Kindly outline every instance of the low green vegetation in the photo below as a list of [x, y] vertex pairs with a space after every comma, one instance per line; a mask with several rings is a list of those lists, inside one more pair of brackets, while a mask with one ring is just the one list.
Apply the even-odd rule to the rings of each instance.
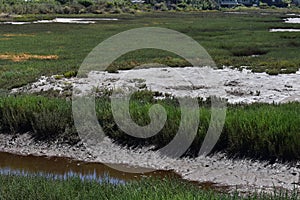
[[[219, 67], [226, 66], [238, 67], [246, 66], [256, 72], [266, 72], [270, 74], [287, 73], [294, 73], [300, 67], [300, 51], [299, 32], [268, 32], [272, 28], [300, 28], [300, 24], [289, 24], [283, 23], [287, 10], [264, 10], [266, 14], [262, 15], [260, 10], [251, 10], [244, 14], [227, 13], [218, 11], [196, 12], [185, 13], [175, 12], [139, 13], [132, 15], [127, 14], [115, 15], [82, 14], [81, 17], [109, 17], [118, 18], [118, 21], [99, 21], [95, 24], [61, 24], [57, 23], [45, 24], [33, 24], [21, 25], [0, 25], [0, 55], [12, 55], [26, 53], [36, 55], [57, 55], [59, 59], [43, 60], [34, 58], [17, 62], [9, 59], [0, 59], [0, 88], [9, 89], [20, 86], [34, 81], [42, 75], [62, 74], [72, 71], [77, 71], [84, 59], [92, 49], [105, 39], [120, 32], [134, 28], [143, 27], [163, 27], [175, 30], [188, 35], [201, 44], [208, 52]], [[146, 49], [127, 53], [118, 59], [109, 67], [108, 71], [115, 72], [119, 69], [130, 69], [136, 66], [147, 63], [160, 63], [175, 67], [182, 67], [190, 64], [170, 52], [152, 49]], [[66, 15], [25, 15], [13, 19], [21, 21], [27, 20], [46, 19], [57, 17], [66, 17]], [[67, 17], [74, 17], [77, 15], [67, 15]]]
[[[290, 103], [278, 105], [261, 104], [243, 105], [229, 105], [225, 123], [220, 139], [214, 149], [214, 152], [225, 152], [227, 155], [235, 157], [243, 157], [267, 160], [272, 162], [276, 160], [287, 161], [296, 161], [300, 159], [300, 120], [299, 116], [300, 112], [300, 103]], [[73, 144], [79, 141], [77, 133], [73, 123], [72, 114], [71, 102], [63, 99], [51, 98], [36, 96], [20, 96], [16, 97], [4, 97], [0, 98], [0, 124], [1, 132], [8, 133], [23, 133], [30, 132], [35, 139], [40, 140], [49, 140], [61, 138], [64, 141]], [[177, 132], [181, 118], [181, 112], [177, 100], [170, 98], [162, 100], [155, 100], [150, 92], [140, 92], [133, 96], [130, 102], [130, 110], [132, 119], [139, 125], [145, 125], [150, 123], [148, 113], [149, 109], [154, 103], [159, 103], [166, 109], [168, 118], [164, 128], [156, 135], [150, 138], [144, 139], [132, 137], [123, 132], [116, 124], [111, 111], [110, 100], [106, 97], [96, 99], [96, 109], [98, 120], [103, 129], [106, 134], [117, 142], [124, 145], [136, 147], [140, 145], [153, 145], [158, 149], [166, 145], [173, 139]], [[186, 153], [185, 156], [196, 156], [208, 129], [211, 114], [210, 103], [199, 100], [200, 108], [200, 124], [198, 129], [198, 133], [193, 143]]]
[[138, 200], [142, 199], [147, 200], [164, 200], [168, 199], [173, 200], [185, 199], [187, 200], [204, 199], [217, 200], [221, 199], [226, 200], [242, 199], [257, 200], [259, 199], [264, 200], [286, 200], [284, 199], [295, 200], [299, 198], [297, 191], [289, 192], [289, 193], [279, 190], [275, 190], [273, 194], [259, 193], [250, 194], [252, 196], [245, 195], [241, 197], [236, 194], [226, 194], [209, 190], [204, 190], [190, 183], [184, 183], [177, 179], [173, 178], [165, 178], [160, 180], [148, 178], [137, 181], [130, 181], [125, 184], [111, 184], [105, 181], [100, 184], [94, 181], [82, 181], [78, 178], [70, 178], [66, 180], [54, 180], [36, 176], [22, 177], [10, 175], [0, 175], [0, 199], [22, 200], [25, 199], [36, 200], [45, 199], [49, 200], [60, 199], [95, 199]]

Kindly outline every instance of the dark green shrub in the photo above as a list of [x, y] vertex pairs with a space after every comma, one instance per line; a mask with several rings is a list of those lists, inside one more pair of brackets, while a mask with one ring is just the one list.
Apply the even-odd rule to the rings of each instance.
[[266, 72], [267, 74], [272, 75], [277, 75], [281, 72], [277, 69], [267, 69]]
[[269, 7], [267, 3], [260, 2], [259, 7], [263, 9], [265, 9], [269, 8]]
[[63, 5], [67, 3], [68, 2], [70, 1], [68, 0], [54, 0], [56, 1]]
[[269, 52], [265, 50], [258, 47], [247, 47], [241, 48], [237, 47], [231, 50], [233, 56], [246, 56], [259, 55], [263, 55]]
[[94, 2], [87, 0], [81, 0], [77, 2], [87, 8], [88, 7], [94, 4], [92, 3]]
[[77, 76], [77, 71], [67, 71], [69, 72], [66, 72], [62, 75], [66, 78], [69, 78]]

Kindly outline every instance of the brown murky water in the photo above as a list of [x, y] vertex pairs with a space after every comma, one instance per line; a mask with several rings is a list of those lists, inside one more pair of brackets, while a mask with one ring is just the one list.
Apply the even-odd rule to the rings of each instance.
[[[116, 170], [109, 167], [103, 164], [99, 163], [91, 163], [73, 160], [69, 158], [57, 157], [36, 156], [30, 155], [26, 156], [13, 154], [4, 152], [0, 152], [0, 174], [3, 175], [12, 174], [24, 176], [29, 175], [37, 175], [56, 179], [60, 179], [64, 180], [71, 177], [78, 177], [83, 180], [94, 180], [100, 183], [104, 180], [109, 182], [113, 184], [123, 184], [127, 181], [132, 180], [138, 180], [144, 177], [152, 177], [156, 178], [173, 177], [181, 179], [181, 177], [181, 176], [172, 171], [166, 171], [160, 170], [154, 171], [147, 173], [127, 173]], [[229, 188], [225, 186], [218, 186], [211, 182], [205, 182], [201, 183], [192, 181], [192, 183], [198, 186], [203, 189], [211, 189], [222, 192], [227, 191]], [[122, 167], [126, 167], [126, 168], [136, 172], [144, 169], [140, 168], [135, 168], [123, 165]], [[185, 182], [189, 182], [188, 180], [181, 180]]]
[[[37, 174], [43, 176], [56, 178], [61, 179], [65, 179], [69, 177], [80, 177], [81, 179], [96, 180], [101, 181], [105, 176], [109, 182], [114, 183], [123, 183], [129, 180], [136, 180], [140, 179], [145, 176], [150, 177], [156, 177], [160, 178], [168, 176], [174, 176], [179, 178], [180, 176], [170, 171], [156, 171], [148, 173], [126, 173], [115, 170], [103, 164], [99, 163], [89, 163], [77, 161], [68, 158], [54, 157], [47, 157], [35, 156], [31, 155], [27, 156], [18, 155], [2, 152], [0, 152], [0, 174], [11, 174], [24, 175]], [[132, 168], [132, 170], [140, 170], [137, 168]]]

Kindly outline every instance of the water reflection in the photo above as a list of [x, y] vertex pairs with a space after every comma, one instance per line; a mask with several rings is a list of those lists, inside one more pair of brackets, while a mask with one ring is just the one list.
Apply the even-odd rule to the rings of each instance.
[[102, 177], [97, 175], [96, 171], [95, 170], [93, 174], [84, 174], [71, 171], [68, 172], [63, 174], [58, 174], [39, 172], [32, 173], [25, 170], [15, 170], [8, 168], [4, 168], [0, 169], [0, 174], [3, 175], [9, 175], [28, 176], [40, 176], [53, 180], [66, 180], [72, 178], [80, 178], [80, 180], [85, 181], [90, 181], [92, 180], [97, 182], [101, 184], [101, 183], [120, 184], [125, 184], [125, 181], [117, 178], [110, 177], [109, 174], [106, 175]]
[[43, 157], [28, 155], [30, 156], [24, 156], [1, 152], [0, 153], [0, 175], [18, 175], [25, 176], [36, 175], [41, 176], [52, 179], [66, 180], [66, 179], [74, 177], [78, 177], [82, 180], [93, 180], [102, 183], [104, 182], [114, 184], [125, 184], [129, 180], [137, 180], [141, 178], [146, 176], [159, 177], [171, 176], [176, 176], [174, 173], [166, 171], [156, 171], [149, 173], [141, 174], [133, 173], [126, 173], [115, 170], [104, 165], [100, 163], [89, 163], [77, 161], [68, 158], [54, 157]]

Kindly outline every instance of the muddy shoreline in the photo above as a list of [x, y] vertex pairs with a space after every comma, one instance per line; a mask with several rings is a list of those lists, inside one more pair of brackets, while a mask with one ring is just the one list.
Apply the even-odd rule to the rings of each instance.
[[289, 190], [298, 189], [299, 185], [299, 176], [300, 170], [296, 164], [292, 165], [288, 165], [277, 163], [273, 164], [269, 164], [257, 161], [245, 160], [234, 160], [228, 159], [225, 155], [219, 154], [209, 157], [199, 157], [195, 159], [190, 159], [186, 158], [180, 159], [174, 159], [160, 156], [157, 152], [152, 151], [148, 148], [136, 149], [130, 149], [116, 145], [109, 138], [105, 138], [97, 149], [97, 154], [91, 154], [82, 143], [74, 145], [63, 144], [57, 141], [51, 142], [38, 142], [33, 139], [30, 134], [15, 135], [7, 134], [0, 134], [0, 152], [6, 152], [21, 155], [28, 155], [52, 157], [64, 157], [79, 161], [94, 163], [104, 163], [108, 166], [121, 171], [133, 173], [140, 173], [144, 170], [151, 169], [173, 171], [179, 175], [184, 179], [189, 181], [201, 183], [210, 183], [216, 188], [224, 188], [229, 192], [233, 192], [237, 190], [242, 193], [247, 193], [257, 191], [271, 192], [276, 188]]

